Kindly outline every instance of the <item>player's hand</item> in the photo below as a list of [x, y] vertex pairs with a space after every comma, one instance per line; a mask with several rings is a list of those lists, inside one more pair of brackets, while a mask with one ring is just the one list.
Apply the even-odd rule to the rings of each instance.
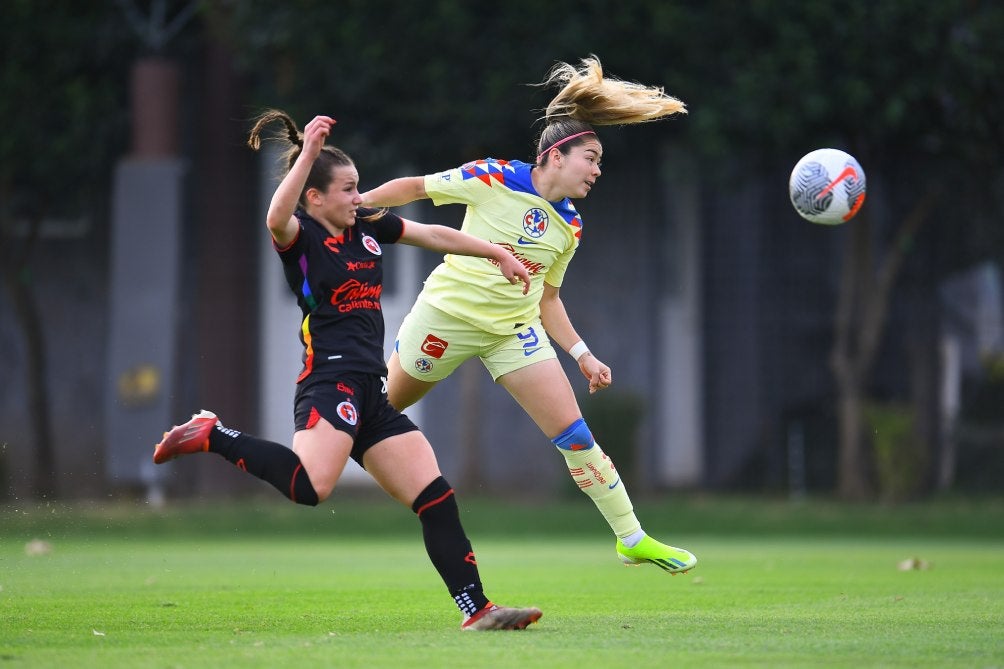
[[578, 362], [580, 370], [585, 377], [589, 382], [589, 393], [592, 394], [599, 390], [605, 389], [612, 384], [612, 374], [610, 368], [590, 353], [591, 352], [587, 352], [579, 358]]
[[522, 281], [524, 285], [522, 292], [523, 295], [528, 294], [531, 281], [528, 271], [524, 265], [513, 255], [507, 251], [501, 254], [499, 261], [500, 269], [503, 275], [510, 283], [514, 285]]
[[326, 140], [330, 133], [332, 126], [337, 122], [333, 118], [326, 116], [319, 115], [314, 117], [305, 127], [303, 133], [303, 143], [302, 154], [308, 157], [312, 160], [318, 156]]

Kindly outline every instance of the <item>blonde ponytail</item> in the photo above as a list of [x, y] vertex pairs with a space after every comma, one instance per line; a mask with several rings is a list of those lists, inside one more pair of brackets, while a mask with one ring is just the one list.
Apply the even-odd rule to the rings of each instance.
[[594, 134], [592, 126], [627, 125], [656, 121], [674, 115], [688, 113], [685, 104], [678, 99], [665, 93], [663, 87], [649, 86], [604, 76], [602, 65], [595, 55], [582, 60], [577, 68], [565, 62], [556, 63], [540, 86], [559, 86], [560, 90], [547, 106], [543, 117], [544, 127], [537, 141], [537, 164], [544, 165], [551, 149], [563, 147], [563, 153], [585, 140], [586, 135]]
[[595, 55], [582, 60], [578, 68], [560, 61], [551, 70], [541, 86], [561, 86], [560, 91], [546, 107], [544, 120], [549, 122], [563, 118], [569, 118], [592, 125], [627, 125], [654, 121], [674, 115], [687, 113], [685, 104], [678, 99], [665, 93], [663, 87], [649, 86], [604, 76], [602, 65]]

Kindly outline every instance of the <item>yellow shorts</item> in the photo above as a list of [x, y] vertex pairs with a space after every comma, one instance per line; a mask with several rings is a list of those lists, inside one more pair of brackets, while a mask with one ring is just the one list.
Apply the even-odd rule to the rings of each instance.
[[544, 360], [556, 358], [556, 354], [538, 318], [521, 326], [511, 334], [499, 335], [481, 330], [466, 322], [420, 301], [416, 304], [402, 322], [395, 345], [403, 370], [418, 380], [433, 382], [446, 378], [462, 363], [471, 357], [479, 357], [495, 381], [505, 374]]

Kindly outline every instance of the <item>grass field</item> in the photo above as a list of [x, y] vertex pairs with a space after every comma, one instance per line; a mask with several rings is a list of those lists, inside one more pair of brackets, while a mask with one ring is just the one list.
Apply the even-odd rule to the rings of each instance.
[[[730, 667], [1004, 667], [1004, 502], [949, 501], [892, 508], [773, 501], [692, 499], [637, 505], [649, 532], [695, 551], [701, 562], [689, 575], [671, 577], [652, 567], [620, 567], [602, 521], [585, 499], [558, 503], [548, 510], [488, 500], [466, 501], [465, 517], [489, 596], [503, 603], [538, 605], [546, 614], [526, 632], [460, 633], [459, 615], [424, 553], [416, 520], [404, 509], [348, 495], [314, 511], [262, 499], [148, 510], [141, 505], [0, 506], [0, 667], [550, 667]], [[32, 539], [46, 541], [50, 552], [30, 556], [25, 548]], [[899, 570], [900, 561], [917, 558], [925, 569]]]

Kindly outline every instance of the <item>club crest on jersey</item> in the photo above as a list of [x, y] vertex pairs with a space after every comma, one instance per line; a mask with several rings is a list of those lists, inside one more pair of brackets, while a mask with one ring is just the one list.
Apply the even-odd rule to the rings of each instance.
[[362, 237], [363, 246], [371, 253], [378, 256], [382, 255], [382, 250], [378, 242], [373, 237], [364, 234]]
[[549, 219], [547, 213], [543, 210], [539, 208], [533, 208], [524, 213], [523, 226], [524, 232], [529, 236], [533, 238], [541, 238], [547, 229]]
[[336, 411], [339, 417], [348, 424], [354, 426], [358, 420], [358, 416], [356, 408], [351, 402], [343, 401], [337, 406]]
[[425, 358], [418, 358], [415, 362], [415, 368], [419, 373], [424, 374], [431, 372], [433, 368], [433, 363], [429, 359]]

